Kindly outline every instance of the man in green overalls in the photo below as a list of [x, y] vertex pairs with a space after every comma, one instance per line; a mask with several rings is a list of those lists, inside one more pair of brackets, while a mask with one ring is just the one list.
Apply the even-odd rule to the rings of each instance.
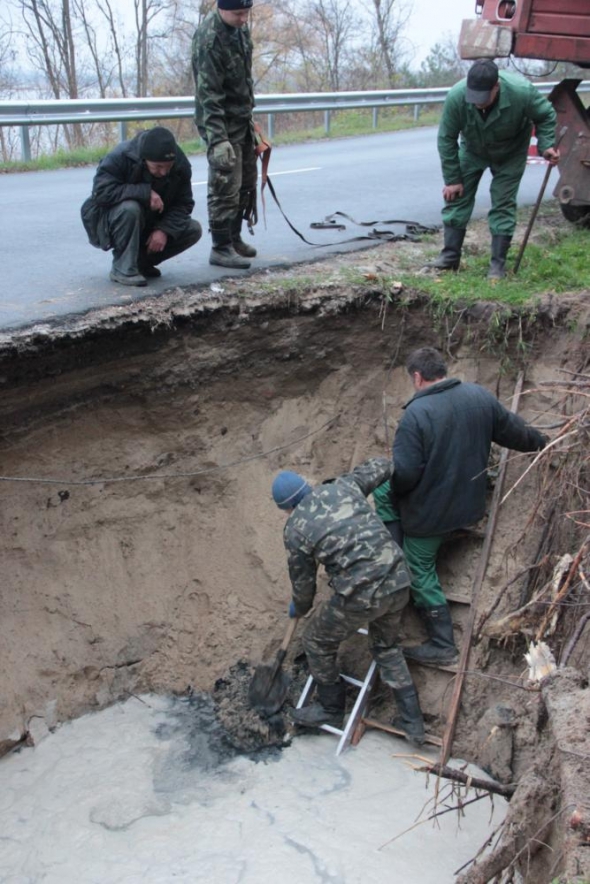
[[445, 205], [442, 211], [444, 230], [444, 246], [438, 258], [427, 266], [440, 270], [458, 270], [467, 225], [473, 210], [478, 185], [485, 170], [489, 169], [492, 176], [490, 191], [492, 205], [488, 215], [489, 228], [492, 237], [489, 279], [500, 279], [506, 275], [505, 262], [516, 224], [517, 192], [525, 169], [528, 150], [534, 125], [540, 154], [553, 166], [559, 161], [559, 152], [555, 147], [556, 112], [548, 100], [527, 80], [521, 76], [499, 70], [493, 60], [483, 59], [472, 64], [467, 77], [451, 88], [445, 101], [438, 133], [438, 148], [444, 181], [443, 194]]

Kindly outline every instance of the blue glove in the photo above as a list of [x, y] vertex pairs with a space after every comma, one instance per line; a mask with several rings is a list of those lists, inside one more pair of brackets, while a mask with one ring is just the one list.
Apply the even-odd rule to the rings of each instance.
[[288, 611], [289, 617], [289, 618], [294, 619], [298, 616], [296, 611], [294, 602], [292, 601], [291, 600]]

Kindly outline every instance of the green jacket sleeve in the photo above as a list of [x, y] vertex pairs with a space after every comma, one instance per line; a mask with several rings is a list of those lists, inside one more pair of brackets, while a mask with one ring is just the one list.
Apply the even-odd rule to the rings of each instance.
[[459, 157], [459, 139], [464, 122], [461, 110], [464, 103], [463, 94], [458, 92], [457, 88], [453, 87], [449, 92], [445, 101], [438, 132], [437, 143], [443, 178], [445, 185], [449, 185], [462, 183], [462, 175]]
[[530, 83], [530, 94], [529, 105], [527, 109], [527, 115], [534, 124], [537, 141], [537, 147], [539, 154], [542, 154], [548, 149], [554, 146], [555, 142], [555, 132], [557, 115], [553, 105]]

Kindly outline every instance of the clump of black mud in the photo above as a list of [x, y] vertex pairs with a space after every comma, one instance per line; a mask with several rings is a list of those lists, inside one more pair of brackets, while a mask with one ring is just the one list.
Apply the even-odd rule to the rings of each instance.
[[287, 696], [281, 710], [270, 716], [263, 716], [250, 706], [248, 696], [249, 688], [256, 668], [246, 661], [240, 660], [231, 667], [225, 675], [216, 681], [211, 693], [195, 691], [189, 688], [184, 694], [171, 697], [171, 705], [166, 722], [158, 725], [156, 734], [164, 740], [172, 740], [181, 744], [182, 768], [211, 771], [238, 756], [245, 756], [254, 761], [266, 761], [278, 758], [282, 749], [289, 745], [294, 732], [288, 713], [296, 704], [307, 676], [303, 660], [296, 660], [289, 669], [290, 683]]

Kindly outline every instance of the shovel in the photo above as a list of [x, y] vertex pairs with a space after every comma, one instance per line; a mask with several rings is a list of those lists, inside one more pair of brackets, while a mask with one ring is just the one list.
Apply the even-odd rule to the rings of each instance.
[[279, 711], [285, 700], [291, 679], [281, 668], [289, 645], [293, 636], [298, 622], [297, 618], [291, 619], [280, 647], [272, 664], [259, 664], [256, 669], [249, 688], [248, 696], [250, 705], [262, 716], [269, 717]]

